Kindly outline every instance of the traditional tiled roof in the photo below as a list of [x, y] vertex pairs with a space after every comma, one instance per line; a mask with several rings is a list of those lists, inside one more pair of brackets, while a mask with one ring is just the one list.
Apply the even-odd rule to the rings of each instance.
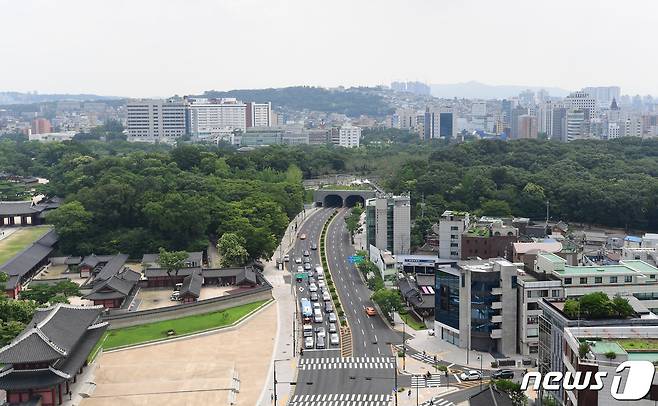
[[[159, 268], [160, 266], [159, 262], [160, 258], [159, 253], [153, 253], [149, 254], [144, 254], [142, 259], [142, 263], [147, 267]], [[198, 267], [202, 265], [203, 257], [203, 253], [199, 251], [200, 252], [188, 252], [188, 256], [185, 261], [189, 266]]]
[[104, 281], [109, 279], [114, 276], [122, 270], [129, 256], [125, 254], [117, 254], [110, 258], [108, 262], [102, 267], [95, 278], [95, 280], [99, 280]]
[[241, 284], [245, 282], [255, 284], [257, 283], [256, 272], [250, 265], [246, 267], [226, 268], [221, 268], [203, 269], [203, 276], [207, 278], [218, 278], [235, 277], [236, 279], [235, 284]]
[[93, 287], [91, 292], [83, 297], [83, 298], [91, 300], [114, 299], [119, 299], [127, 297], [133, 289], [139, 280], [141, 276], [139, 273], [126, 268], [124, 271], [116, 275], [105, 281], [99, 281]]
[[200, 298], [200, 293], [203, 282], [203, 278], [200, 273], [192, 273], [184, 278], [182, 284], [180, 291], [180, 296], [192, 296], [196, 298]]
[[15, 288], [23, 276], [36, 266], [40, 262], [47, 258], [54, 249], [53, 245], [57, 242], [58, 238], [56, 231], [52, 229], [30, 246], [25, 249], [10, 260], [0, 267], [0, 271], [9, 275], [9, 279], [5, 286], [6, 290]]
[[31, 201], [4, 201], [0, 203], [0, 215], [4, 216], [25, 215], [38, 213], [41, 211], [34, 207]]

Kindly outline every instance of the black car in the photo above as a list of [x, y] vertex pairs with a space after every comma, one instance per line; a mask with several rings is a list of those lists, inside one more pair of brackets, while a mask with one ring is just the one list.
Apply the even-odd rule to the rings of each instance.
[[507, 369], [501, 369], [494, 371], [491, 376], [492, 379], [513, 379], [514, 377], [514, 371]]
[[307, 257], [310, 256], [310, 252], [308, 250], [304, 250], [303, 252], [303, 256]]

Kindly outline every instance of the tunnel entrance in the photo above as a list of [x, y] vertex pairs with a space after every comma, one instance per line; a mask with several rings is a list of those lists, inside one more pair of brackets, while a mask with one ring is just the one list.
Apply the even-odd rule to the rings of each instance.
[[342, 207], [343, 205], [343, 199], [339, 195], [335, 195], [331, 194], [333, 195], [327, 195], [324, 199], [323, 203], [323, 207]]
[[362, 208], [365, 207], [365, 202], [364, 198], [358, 195], [349, 195], [345, 200], [345, 206], [348, 207], [353, 207], [357, 205], [355, 204], [360, 204]]

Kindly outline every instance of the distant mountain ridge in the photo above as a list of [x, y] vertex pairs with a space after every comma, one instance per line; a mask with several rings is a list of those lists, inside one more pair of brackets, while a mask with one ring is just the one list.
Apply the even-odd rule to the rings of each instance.
[[103, 96], [91, 94], [44, 94], [32, 93], [10, 92], [0, 92], [0, 105], [25, 104], [61, 101], [80, 101], [103, 100], [114, 100], [121, 99], [121, 97], [109, 96]]
[[550, 96], [559, 97], [566, 97], [571, 91], [555, 87], [530, 86], [510, 85], [490, 85], [475, 81], [451, 84], [430, 84], [432, 96], [442, 98], [461, 98], [478, 99], [502, 99], [517, 96], [523, 91], [529, 89], [535, 91], [543, 89], [547, 91]]

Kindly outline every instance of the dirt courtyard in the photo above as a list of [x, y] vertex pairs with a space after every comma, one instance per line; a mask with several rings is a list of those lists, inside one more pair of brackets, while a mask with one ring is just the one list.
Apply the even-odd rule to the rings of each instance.
[[[180, 302], [170, 300], [170, 297], [173, 292], [173, 288], [141, 288], [137, 295], [137, 299], [139, 302], [138, 310], [145, 310], [165, 307], [178, 305]], [[223, 296], [227, 292], [236, 288], [235, 286], [224, 287], [216, 286], [203, 286], [201, 290], [199, 300], [203, 300], [211, 298]]]
[[276, 331], [276, 305], [271, 305], [235, 330], [223, 332], [156, 345], [102, 354], [94, 374], [97, 386], [91, 397], [83, 400], [81, 406], [146, 405], [227, 405], [234, 371], [240, 380], [240, 391], [236, 394], [237, 406], [252, 406], [256, 404], [267, 376], [274, 343], [274, 335], [265, 333]]

